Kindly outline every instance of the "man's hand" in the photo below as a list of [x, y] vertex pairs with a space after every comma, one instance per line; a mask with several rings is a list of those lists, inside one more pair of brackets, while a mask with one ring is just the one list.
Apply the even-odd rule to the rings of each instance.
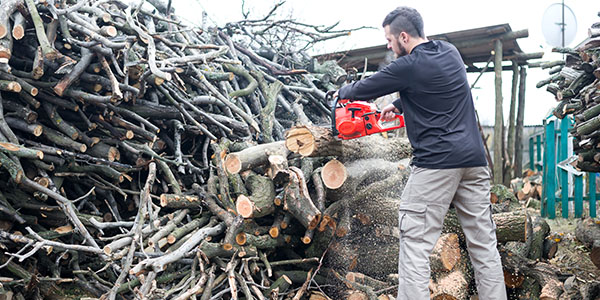
[[392, 121], [396, 119], [396, 114], [399, 113], [398, 109], [391, 103], [390, 103], [381, 110], [381, 116], [380, 120], [384, 122]]

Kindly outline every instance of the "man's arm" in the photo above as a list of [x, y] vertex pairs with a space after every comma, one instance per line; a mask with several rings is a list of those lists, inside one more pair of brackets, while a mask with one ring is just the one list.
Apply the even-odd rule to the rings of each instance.
[[410, 77], [405, 74], [409, 74], [410, 65], [406, 57], [401, 57], [391, 63], [382, 70], [367, 78], [342, 87], [338, 92], [340, 99], [363, 100], [373, 99], [399, 91], [403, 90], [409, 85], [408, 81]]

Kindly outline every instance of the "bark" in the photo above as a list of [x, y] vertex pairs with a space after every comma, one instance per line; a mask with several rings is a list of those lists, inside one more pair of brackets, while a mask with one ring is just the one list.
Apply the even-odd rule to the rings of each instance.
[[239, 152], [231, 153], [226, 156], [224, 164], [227, 171], [232, 174], [236, 174], [246, 170], [252, 169], [261, 165], [267, 165], [269, 156], [275, 154], [280, 154], [287, 157], [287, 152], [283, 146], [283, 142], [272, 142], [274, 143], [263, 144], [248, 148]]
[[453, 270], [457, 263], [460, 261], [461, 257], [460, 245], [459, 244], [458, 235], [452, 233], [447, 234], [443, 234], [438, 240], [430, 256], [430, 265], [432, 272], [449, 271]]

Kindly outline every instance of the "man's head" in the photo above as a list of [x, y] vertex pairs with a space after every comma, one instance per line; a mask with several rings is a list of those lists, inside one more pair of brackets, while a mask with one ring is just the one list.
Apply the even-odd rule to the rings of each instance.
[[385, 31], [385, 36], [388, 41], [387, 47], [393, 51], [397, 56], [403, 56], [409, 54], [415, 46], [425, 41], [426, 41], [423, 28], [424, 27], [422, 18], [418, 11], [413, 8], [402, 6], [395, 9], [386, 16], [382, 25]]

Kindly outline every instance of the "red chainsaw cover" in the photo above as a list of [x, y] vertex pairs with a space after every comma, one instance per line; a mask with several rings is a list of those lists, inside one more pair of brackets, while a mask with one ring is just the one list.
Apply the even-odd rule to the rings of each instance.
[[345, 140], [352, 139], [372, 134], [396, 129], [404, 127], [404, 119], [402, 115], [397, 115], [400, 124], [396, 126], [386, 128], [382, 128], [379, 120], [381, 115], [374, 103], [362, 101], [355, 101], [351, 102], [347, 99], [337, 101], [339, 106], [335, 110], [335, 114], [336, 128], [338, 132], [338, 137]]

